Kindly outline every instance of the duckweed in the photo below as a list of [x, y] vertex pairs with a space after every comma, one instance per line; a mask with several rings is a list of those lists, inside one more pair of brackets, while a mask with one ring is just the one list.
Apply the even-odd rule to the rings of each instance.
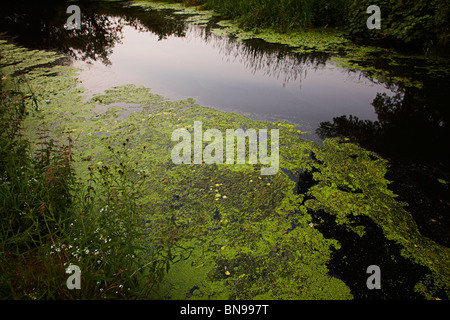
[[[326, 140], [323, 147], [301, 138], [301, 133], [294, 125], [282, 122], [275, 123], [252, 120], [236, 113], [224, 112], [198, 105], [193, 99], [171, 101], [152, 93], [149, 88], [127, 85], [113, 88], [86, 101], [82, 89], [77, 87], [76, 70], [72, 67], [51, 65], [63, 57], [49, 52], [29, 51], [1, 41], [0, 53], [21, 62], [14, 65], [2, 64], [1, 73], [5, 77], [17, 72], [26, 75], [27, 83], [19, 84], [34, 91], [40, 108], [34, 109], [32, 96], [27, 97], [29, 113], [26, 123], [26, 134], [33, 138], [34, 130], [42, 123], [46, 123], [52, 136], [58, 137], [63, 132], [72, 131], [76, 147], [74, 151], [75, 169], [81, 180], [88, 181], [88, 166], [100, 162], [105, 166], [113, 163], [106, 150], [121, 147], [126, 139], [127, 161], [136, 162], [138, 173], [148, 175], [145, 182], [147, 192], [139, 195], [139, 203], [142, 207], [141, 218], [146, 221], [149, 248], [161, 236], [163, 228], [169, 224], [176, 230], [178, 248], [169, 254], [181, 257], [169, 270], [154, 298], [187, 299], [352, 299], [352, 293], [343, 281], [329, 275], [327, 265], [334, 250], [339, 250], [340, 244], [335, 240], [325, 238], [312, 224], [310, 211], [324, 209], [336, 214], [339, 223], [346, 224], [358, 232], [363, 232], [352, 222], [352, 216], [366, 215], [382, 227], [387, 238], [402, 244], [404, 255], [430, 269], [431, 276], [418, 283], [416, 288], [427, 297], [435, 296], [434, 285], [449, 291], [449, 250], [420, 235], [411, 216], [388, 188], [389, 181], [385, 178], [387, 162], [375, 154], [349, 143], [342, 143], [336, 140]], [[202, 121], [204, 130], [215, 128], [223, 132], [227, 129], [248, 128], [280, 129], [280, 170], [274, 176], [260, 176], [260, 165], [196, 164], [174, 165], [170, 156], [174, 144], [171, 140], [171, 133], [178, 128], [191, 128], [195, 120]], [[285, 172], [297, 173], [303, 170], [313, 171], [316, 183], [306, 194], [295, 194], [295, 184]], [[135, 112], [128, 113], [126, 105], [138, 106]], [[101, 107], [106, 112], [96, 113], [97, 107]], [[316, 159], [309, 158], [312, 151]]]

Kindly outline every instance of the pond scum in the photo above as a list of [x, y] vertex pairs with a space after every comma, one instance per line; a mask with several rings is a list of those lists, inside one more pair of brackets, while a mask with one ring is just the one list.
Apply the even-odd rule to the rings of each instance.
[[[341, 249], [338, 240], [325, 238], [312, 222], [311, 212], [322, 210], [336, 216], [336, 221], [364, 238], [364, 226], [358, 225], [356, 216], [370, 217], [383, 231], [384, 236], [402, 246], [401, 255], [430, 270], [414, 287], [426, 299], [448, 298], [450, 294], [449, 249], [422, 236], [410, 214], [389, 189], [389, 181], [385, 178], [388, 162], [376, 155], [344, 140], [329, 139], [321, 146], [301, 138], [302, 133], [292, 124], [255, 121], [241, 115], [198, 106], [193, 99], [171, 101], [153, 93], [149, 88], [127, 85], [117, 87], [89, 98], [84, 95], [76, 77], [76, 69], [59, 63], [65, 58], [52, 52], [25, 49], [0, 41], [2, 99], [3, 103], [19, 96], [26, 110], [21, 133], [30, 143], [30, 157], [37, 153], [42, 137], [36, 130], [46, 128], [46, 141], [56, 141], [56, 145], [71, 144], [71, 162], [76, 182], [64, 215], [49, 226], [45, 217], [39, 221], [47, 226], [38, 238], [21, 247], [12, 246], [3, 227], [0, 267], [0, 293], [7, 298], [86, 298], [221, 299], [353, 299], [352, 291], [343, 281], [329, 274], [327, 265], [334, 251]], [[176, 142], [171, 141], [171, 133], [180, 127], [193, 131], [194, 121], [202, 121], [203, 129], [280, 129], [280, 170], [274, 176], [261, 176], [260, 165], [238, 164], [232, 165], [172, 164], [171, 151]], [[71, 263], [80, 266], [82, 273], [82, 290], [66, 290], [64, 268]], [[297, 194], [296, 184], [288, 175], [300, 175], [306, 172], [313, 173], [314, 183], [305, 193]], [[29, 256], [31, 250], [35, 264], [44, 263], [38, 270], [29, 270], [15, 255]], [[54, 289], [49, 289], [49, 281], [32, 281], [44, 273], [58, 283]], [[14, 219], [27, 219], [27, 206], [22, 206]], [[2, 192], [8, 188], [8, 178], [1, 177]], [[15, 241], [27, 238], [27, 234], [13, 234]], [[2, 224], [6, 225], [8, 216], [2, 208]], [[50, 238], [41, 236], [48, 231]]]

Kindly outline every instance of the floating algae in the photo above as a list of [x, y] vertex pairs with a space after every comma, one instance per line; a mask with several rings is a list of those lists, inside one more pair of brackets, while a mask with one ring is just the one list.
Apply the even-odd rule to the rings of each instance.
[[[24, 73], [29, 83], [20, 85], [39, 93], [40, 107], [34, 111], [31, 96], [27, 98], [29, 113], [25, 125], [27, 134], [33, 139], [34, 130], [44, 121], [49, 128], [51, 136], [58, 137], [64, 132], [70, 131], [75, 139], [74, 162], [78, 176], [86, 180], [89, 165], [100, 162], [106, 164], [110, 163], [106, 150], [110, 147], [119, 147], [128, 138], [127, 161], [138, 161], [140, 170], [150, 177], [145, 181], [147, 192], [140, 197], [149, 237], [148, 247], [159, 235], [160, 226], [169, 223], [177, 230], [177, 246], [172, 253], [182, 257], [170, 270], [154, 298], [189, 299], [349, 299], [353, 296], [343, 281], [329, 275], [327, 264], [334, 250], [339, 250], [340, 244], [335, 240], [325, 238], [313, 225], [308, 210], [323, 209], [335, 211], [341, 222], [352, 226], [352, 215], [367, 215], [382, 227], [387, 238], [397, 241], [405, 248], [403, 254], [430, 269], [435, 284], [449, 290], [448, 250], [421, 236], [407, 212], [387, 188], [388, 183], [385, 179], [386, 162], [374, 154], [347, 143], [341, 144], [331, 139], [322, 147], [302, 139], [295, 126], [290, 124], [255, 121], [244, 116], [200, 106], [192, 99], [169, 101], [145, 88], [128, 85], [117, 87], [84, 101], [81, 89], [76, 88], [75, 69], [51, 64], [61, 58], [49, 53], [47, 57], [42, 51], [33, 54], [40, 59], [33, 60], [30, 52], [2, 42], [0, 48], [3, 57], [14, 51], [14, 58], [20, 61], [22, 52], [29, 60], [13, 70], [8, 63], [2, 63], [2, 78]], [[191, 128], [195, 121], [202, 121], [205, 130], [214, 128], [223, 132], [227, 129], [280, 129], [280, 170], [274, 176], [260, 176], [260, 165], [196, 164], [174, 165], [170, 155], [174, 144], [171, 140], [171, 133], [178, 128]], [[295, 184], [285, 172], [301, 170], [316, 170], [315, 179], [319, 182], [306, 194], [295, 194]], [[417, 284], [417, 289], [428, 297], [434, 295], [429, 277]], [[132, 104], [136, 111], [121, 117], [126, 111], [125, 104]], [[97, 115], [95, 109], [101, 105], [108, 109]], [[319, 161], [314, 162], [308, 157], [312, 150]], [[358, 233], [362, 228], [354, 228]]]

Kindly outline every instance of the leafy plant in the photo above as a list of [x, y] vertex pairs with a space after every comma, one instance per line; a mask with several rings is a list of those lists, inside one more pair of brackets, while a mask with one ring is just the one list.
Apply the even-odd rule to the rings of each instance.
[[381, 39], [385, 39], [393, 41], [399, 44], [406, 44], [412, 47], [418, 48], [424, 51], [428, 51], [433, 47], [439, 47], [444, 48], [448, 45], [449, 35], [448, 21], [450, 17], [450, 6], [447, 0], [425, 0], [417, 1], [407, 0], [399, 2], [384, 0], [377, 3], [381, 10], [381, 30], [368, 30], [365, 24], [368, 17], [366, 10], [369, 5], [374, 4], [370, 1], [366, 0], [364, 1], [353, 1], [350, 5], [349, 12], [352, 13], [349, 17], [348, 31], [353, 35], [362, 38]]
[[[0, 197], [0, 297], [10, 299], [71, 299], [144, 298], [154, 291], [170, 267], [179, 257], [172, 251], [177, 239], [176, 231], [163, 223], [157, 238], [149, 239], [141, 213], [152, 210], [139, 203], [148, 173], [138, 169], [138, 163], [131, 161], [128, 155], [129, 140], [108, 149], [109, 153], [103, 162], [90, 165], [86, 180], [75, 174], [72, 150], [75, 142], [67, 131], [60, 139], [54, 136], [54, 131], [43, 125], [33, 131], [38, 137], [33, 141], [29, 141], [23, 131], [23, 123], [29, 106], [21, 90], [25, 87], [19, 86], [13, 91], [4, 88], [13, 88], [17, 81], [10, 73], [1, 77], [2, 92], [0, 96]], [[78, 265], [82, 272], [82, 290], [69, 290], [66, 285], [68, 275], [65, 271], [70, 264]]]

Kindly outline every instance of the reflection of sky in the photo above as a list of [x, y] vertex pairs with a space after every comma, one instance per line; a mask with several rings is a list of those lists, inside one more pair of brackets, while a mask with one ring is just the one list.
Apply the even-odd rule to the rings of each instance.
[[[100, 92], [113, 86], [130, 83], [152, 88], [152, 92], [174, 99], [195, 98], [200, 105], [213, 106], [221, 109], [249, 113], [260, 119], [283, 119], [313, 127], [306, 129], [311, 130], [321, 121], [331, 121], [333, 117], [351, 114], [361, 119], [376, 120], [376, 115], [371, 104], [377, 92], [392, 94], [389, 90], [364, 78], [359, 79], [359, 73], [348, 72], [328, 64], [317, 68], [310, 65], [301, 66], [302, 74], [295, 80], [285, 83], [283, 75], [277, 76], [272, 73], [268, 75], [266, 69], [252, 70], [246, 66], [248, 62], [245, 55], [241, 55], [238, 50], [230, 50], [228, 54], [223, 53], [226, 43], [219, 38], [212, 37], [207, 41], [191, 29], [187, 31], [187, 37], [183, 38], [172, 36], [160, 41], [156, 35], [148, 32], [138, 32], [132, 27], [124, 26], [122, 43], [116, 44], [109, 58], [112, 63], [110, 67], [102, 65], [100, 61], [88, 63], [75, 60], [74, 64], [84, 69], [79, 76], [83, 86], [93, 93]], [[292, 59], [289, 55], [283, 59]]]

